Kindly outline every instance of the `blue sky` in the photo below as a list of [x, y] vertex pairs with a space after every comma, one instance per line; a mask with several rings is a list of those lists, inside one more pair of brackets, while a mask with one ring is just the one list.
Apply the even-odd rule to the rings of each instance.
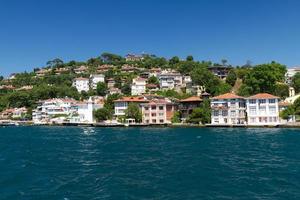
[[275, 60], [291, 67], [300, 64], [300, 1], [294, 0], [183, 0], [121, 0], [117, 1], [85, 0], [28, 0], [24, 1], [14, 0], [0, 0], [0, 75], [7, 75], [13, 72], [29, 71], [36, 67], [43, 66], [48, 60], [58, 57], [65, 61], [74, 60], [85, 60], [99, 55], [103, 52], [110, 52], [124, 55], [128, 53], [139, 53], [144, 52], [164, 56], [168, 58], [174, 55], [184, 58], [191, 54], [198, 60], [207, 60], [218, 61], [225, 57], [232, 65], [242, 65], [249, 59], [254, 64]]

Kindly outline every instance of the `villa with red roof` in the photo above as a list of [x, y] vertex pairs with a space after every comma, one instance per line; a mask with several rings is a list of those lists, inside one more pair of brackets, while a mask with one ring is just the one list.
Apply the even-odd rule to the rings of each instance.
[[211, 101], [211, 107], [212, 111], [211, 116], [211, 124], [216, 125], [231, 125], [242, 124], [246, 124], [246, 109], [245, 98], [232, 93], [227, 93], [212, 98]]
[[141, 96], [137, 96], [139, 97], [123, 97], [114, 101], [115, 111], [115, 115], [116, 117], [120, 116], [124, 116], [125, 115], [125, 111], [128, 107], [129, 103], [135, 103], [139, 104], [148, 102], [148, 101], [145, 97]]
[[260, 93], [246, 98], [248, 125], [276, 125], [280, 123], [279, 114], [279, 108], [278, 104], [279, 100], [279, 97], [266, 93]]

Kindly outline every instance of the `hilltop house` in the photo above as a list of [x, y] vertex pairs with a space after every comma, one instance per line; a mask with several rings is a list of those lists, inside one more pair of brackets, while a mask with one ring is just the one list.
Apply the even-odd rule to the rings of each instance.
[[289, 86], [292, 82], [292, 80], [295, 74], [299, 72], [300, 72], [300, 67], [295, 67], [293, 68], [287, 68], [287, 71], [285, 75], [285, 83], [289, 84]]
[[221, 79], [225, 79], [227, 76], [229, 71], [233, 69], [233, 67], [229, 66], [211, 66], [207, 68], [210, 70], [208, 71], [211, 71], [214, 75], [219, 77]]
[[89, 91], [89, 80], [90, 79], [81, 77], [79, 78], [75, 78], [73, 82], [73, 86], [76, 87], [76, 88], [78, 92], [87, 91], [85, 92]]
[[131, 95], [140, 95], [145, 93], [146, 91], [146, 79], [138, 77], [138, 78], [133, 79], [131, 87]]
[[266, 93], [260, 93], [246, 98], [248, 125], [274, 125], [279, 124], [279, 108], [278, 104], [279, 100], [279, 97]]
[[103, 82], [104, 84], [105, 80], [105, 75], [103, 74], [91, 74], [90, 77], [91, 84], [90, 84], [92, 89], [96, 89], [97, 87], [97, 85], [99, 82]]
[[242, 124], [246, 124], [246, 108], [245, 101], [244, 97], [239, 96], [232, 93], [227, 93], [212, 98], [211, 101], [211, 107], [212, 111], [211, 116], [211, 124], [218, 125], [227, 125]]

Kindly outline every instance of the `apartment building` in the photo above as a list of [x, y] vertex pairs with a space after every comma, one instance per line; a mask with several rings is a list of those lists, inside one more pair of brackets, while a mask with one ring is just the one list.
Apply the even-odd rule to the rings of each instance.
[[171, 118], [173, 117], [174, 113], [177, 109], [177, 108], [176, 104], [175, 104], [168, 99], [154, 99], [146, 103], [142, 103], [141, 105], [142, 115], [142, 122], [146, 124], [166, 124], [171, 123]]

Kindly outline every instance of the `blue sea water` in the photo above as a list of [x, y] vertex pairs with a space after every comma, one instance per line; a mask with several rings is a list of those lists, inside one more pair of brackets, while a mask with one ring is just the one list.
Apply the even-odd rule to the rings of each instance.
[[129, 200], [140, 199], [154, 200], [216, 199], [300, 199], [300, 130], [296, 129], [214, 128], [118, 128], [64, 127], [2, 127], [0, 131], [0, 199], [31, 199], [52, 200], [103, 199]]

